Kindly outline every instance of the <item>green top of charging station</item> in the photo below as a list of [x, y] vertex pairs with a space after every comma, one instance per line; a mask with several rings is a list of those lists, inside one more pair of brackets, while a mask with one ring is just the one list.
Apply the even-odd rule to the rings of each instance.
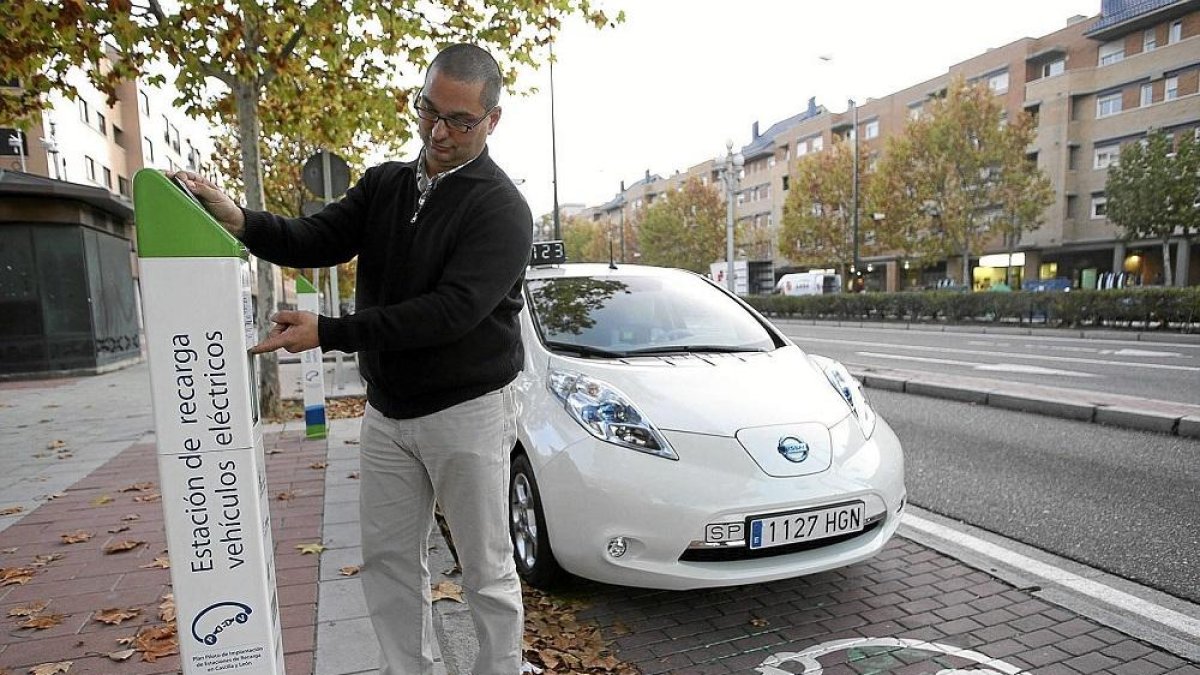
[[310, 281], [301, 274], [297, 274], [295, 278], [296, 288], [296, 293], [301, 294], [309, 294], [317, 292]]
[[141, 169], [134, 176], [134, 201], [136, 232], [139, 258], [224, 257], [247, 258], [247, 253], [243, 245], [222, 226], [201, 206], [179, 188], [161, 171], [153, 169]]

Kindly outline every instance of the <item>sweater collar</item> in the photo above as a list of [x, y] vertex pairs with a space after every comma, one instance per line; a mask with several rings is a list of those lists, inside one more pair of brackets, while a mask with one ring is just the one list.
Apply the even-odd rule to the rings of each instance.
[[460, 174], [464, 177], [472, 177], [477, 178], [483, 176], [483, 166], [487, 163], [489, 152], [486, 144], [479, 154], [474, 158], [458, 166], [428, 178], [425, 166], [425, 151], [423, 147], [413, 165], [418, 186], [421, 192], [425, 192], [451, 175]]

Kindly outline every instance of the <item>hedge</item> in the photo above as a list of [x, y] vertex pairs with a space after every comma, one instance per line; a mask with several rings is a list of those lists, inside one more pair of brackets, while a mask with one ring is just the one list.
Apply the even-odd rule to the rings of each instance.
[[1030, 323], [1053, 326], [1132, 326], [1181, 330], [1187, 332], [1200, 331], [1200, 287], [1174, 288], [1155, 287], [1105, 290], [1074, 290], [1066, 292], [980, 292], [932, 291], [885, 293], [877, 292], [803, 296], [769, 295], [743, 296], [746, 301], [765, 315], [773, 317], [836, 320], [867, 320], [878, 321]]

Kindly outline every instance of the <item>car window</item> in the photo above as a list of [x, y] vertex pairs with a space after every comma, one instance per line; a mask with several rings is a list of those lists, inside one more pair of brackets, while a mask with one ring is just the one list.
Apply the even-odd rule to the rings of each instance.
[[700, 278], [689, 274], [680, 273], [669, 277], [628, 276], [574, 277], [529, 280], [528, 285], [531, 309], [542, 338], [547, 344], [574, 345], [624, 354], [645, 350], [666, 351], [673, 347], [739, 351], [761, 351], [774, 349], [775, 341], [767, 329], [738, 303]]

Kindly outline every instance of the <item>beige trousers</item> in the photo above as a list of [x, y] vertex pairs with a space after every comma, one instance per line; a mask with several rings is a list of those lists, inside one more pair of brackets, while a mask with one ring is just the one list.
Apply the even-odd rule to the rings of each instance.
[[508, 507], [509, 454], [515, 442], [515, 409], [511, 387], [506, 387], [429, 416], [405, 420], [389, 419], [368, 405], [361, 433], [361, 517], [363, 560], [362, 583], [368, 610], [381, 647], [381, 675], [430, 675], [433, 671], [431, 646], [434, 639], [427, 549], [435, 498], [440, 504], [455, 540], [463, 572], [463, 586], [479, 641], [479, 654], [472, 672], [476, 675], [518, 675], [522, 661], [523, 608], [507, 525]]

